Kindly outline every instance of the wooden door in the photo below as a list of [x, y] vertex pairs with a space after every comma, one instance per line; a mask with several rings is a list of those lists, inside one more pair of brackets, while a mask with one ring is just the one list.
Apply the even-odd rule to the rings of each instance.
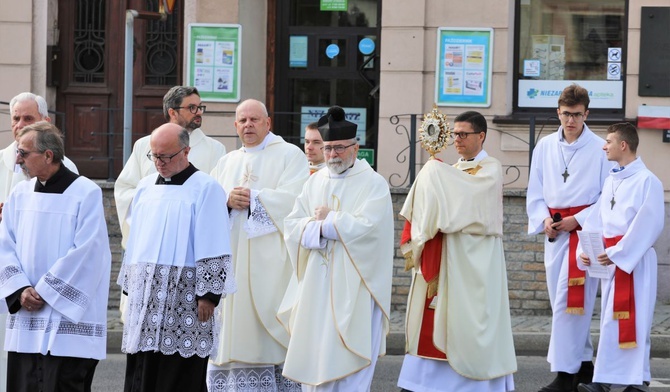
[[[66, 155], [76, 163], [81, 174], [91, 178], [115, 178], [122, 168], [124, 50], [126, 9], [158, 11], [159, 0], [128, 0], [116, 1], [94, 0], [60, 0], [59, 5], [59, 63], [60, 73], [57, 82], [57, 125], [65, 132]], [[134, 24], [133, 119], [133, 142], [165, 122], [162, 112], [162, 98], [169, 88], [181, 83], [183, 46], [183, 0], [176, 2], [174, 11], [165, 22], [135, 19]]]

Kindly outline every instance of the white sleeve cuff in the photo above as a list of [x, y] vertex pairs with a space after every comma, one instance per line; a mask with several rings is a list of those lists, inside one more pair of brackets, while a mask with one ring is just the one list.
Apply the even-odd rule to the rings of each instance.
[[327, 241], [326, 239], [321, 237], [321, 225], [322, 221], [311, 221], [306, 225], [301, 242], [302, 247], [309, 249], [322, 249], [326, 247]]
[[330, 211], [327, 216], [325, 220], [322, 221], [321, 228], [321, 235], [325, 238], [329, 240], [339, 240], [339, 237], [335, 228], [334, 221], [335, 213], [332, 211]]

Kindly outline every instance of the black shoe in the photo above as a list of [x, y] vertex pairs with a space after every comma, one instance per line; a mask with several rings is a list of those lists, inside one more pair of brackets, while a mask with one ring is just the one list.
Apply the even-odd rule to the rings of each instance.
[[551, 383], [546, 386], [541, 388], [538, 392], [574, 392], [574, 381], [575, 375], [570, 373], [562, 372], [558, 372], [556, 377]]
[[577, 391], [582, 392], [609, 392], [610, 388], [600, 383], [592, 383], [588, 384], [580, 383], [577, 387]]
[[574, 383], [575, 387], [579, 384], [588, 384], [592, 383], [593, 376], [594, 372], [594, 365], [590, 360], [582, 362], [579, 370], [575, 377]]
[[[633, 387], [635, 386], [629, 385], [631, 386], [627, 386], [622, 392], [639, 392], [643, 390]], [[644, 382], [644, 385], [648, 387], [649, 383], [648, 382]]]

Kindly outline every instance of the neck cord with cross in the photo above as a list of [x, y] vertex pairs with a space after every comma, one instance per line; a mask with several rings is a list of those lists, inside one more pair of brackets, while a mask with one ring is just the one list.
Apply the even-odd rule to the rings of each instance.
[[562, 175], [564, 179], [564, 183], [566, 183], [567, 179], [570, 175], [568, 171], [568, 167], [571, 161], [574, 157], [576, 153], [581, 147], [577, 148], [570, 157], [567, 162], [566, 162], [561, 145], [559, 143], [558, 145], [559, 153], [561, 156], [564, 166], [565, 169], [563, 174]]

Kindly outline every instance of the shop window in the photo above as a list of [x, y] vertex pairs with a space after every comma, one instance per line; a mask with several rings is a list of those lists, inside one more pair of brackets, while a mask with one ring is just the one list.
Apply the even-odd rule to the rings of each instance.
[[515, 59], [515, 110], [555, 108], [558, 95], [566, 85], [575, 82], [588, 89], [591, 94], [591, 109], [623, 110], [625, 71], [627, 0], [516, 0], [517, 13]]

